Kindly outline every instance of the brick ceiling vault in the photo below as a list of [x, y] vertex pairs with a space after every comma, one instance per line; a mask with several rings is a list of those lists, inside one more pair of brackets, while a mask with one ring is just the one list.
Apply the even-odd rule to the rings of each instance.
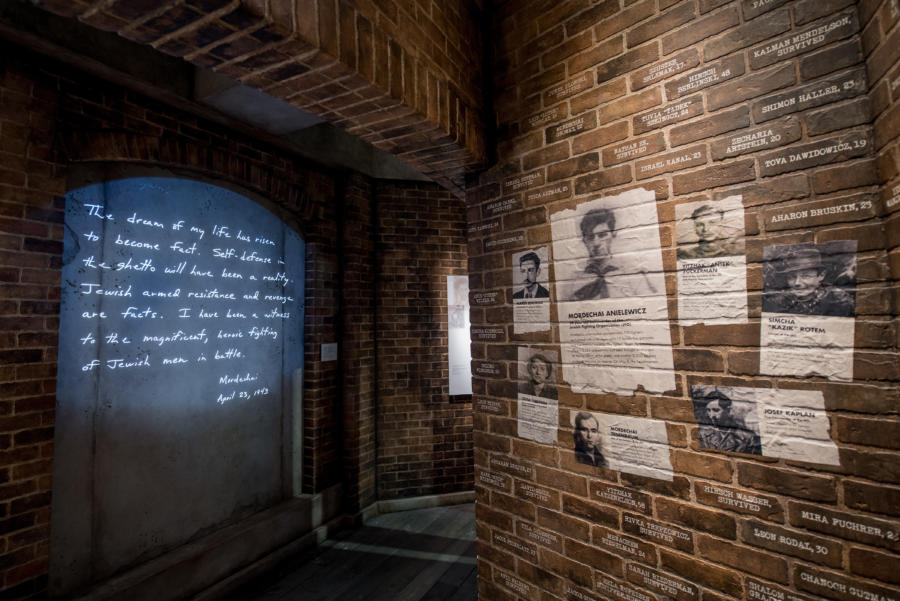
[[[35, 4], [48, 11], [152, 47], [164, 53], [213, 70], [319, 116], [404, 161], [462, 198], [465, 175], [485, 166], [486, 154], [479, 85], [457, 85], [478, 75], [467, 72], [465, 60], [446, 60], [447, 55], [463, 57], [457, 48], [445, 53], [431, 44], [436, 30], [432, 21], [428, 20], [429, 34], [415, 24], [417, 16], [399, 10], [394, 2], [377, 3], [395, 8], [387, 13], [367, 3], [368, 15], [342, 0], [35, 0]], [[401, 28], [392, 19], [403, 22], [403, 35], [398, 34]]]

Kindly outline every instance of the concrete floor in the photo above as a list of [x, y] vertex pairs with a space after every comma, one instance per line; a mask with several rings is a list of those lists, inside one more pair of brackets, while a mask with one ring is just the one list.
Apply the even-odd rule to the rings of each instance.
[[471, 601], [477, 600], [475, 523], [474, 503], [399, 512], [378, 516], [357, 530], [343, 532], [319, 546], [315, 551], [292, 558], [275, 571], [260, 578], [229, 596], [227, 601]]

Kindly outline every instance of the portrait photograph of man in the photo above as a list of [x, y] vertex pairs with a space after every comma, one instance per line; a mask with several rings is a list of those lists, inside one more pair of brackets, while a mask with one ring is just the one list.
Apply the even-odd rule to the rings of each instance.
[[[691, 390], [695, 417], [699, 425], [698, 441], [701, 448], [759, 455], [762, 454], [761, 442], [758, 423], [755, 418], [755, 403], [735, 400], [728, 394], [729, 390], [713, 386], [692, 386]], [[747, 418], [754, 417], [752, 422]]]
[[568, 300], [578, 301], [625, 297], [654, 295], [659, 293], [659, 285], [652, 282], [647, 273], [634, 264], [625, 269], [623, 263], [627, 256], [622, 256], [617, 260], [613, 253], [613, 247], [617, 233], [615, 212], [608, 208], [596, 208], [586, 213], [582, 218], [579, 225], [581, 238], [588, 259], [579, 279], [584, 283], [573, 290]]
[[577, 410], [569, 412], [573, 441], [572, 446], [574, 457], [577, 463], [659, 479], [671, 481], [673, 477], [667, 428], [664, 421], [632, 416]]
[[744, 220], [742, 206], [739, 200], [736, 207], [724, 202], [715, 203], [711, 202], [689, 203], [676, 206], [676, 216], [677, 258], [681, 260], [743, 255], [745, 251], [744, 244]]
[[547, 247], [539, 247], [511, 254], [511, 267], [513, 286], [513, 316], [515, 333], [546, 331], [550, 329], [550, 304], [548, 259], [549, 253]]
[[573, 446], [576, 462], [594, 466], [603, 466], [605, 461], [602, 451], [599, 420], [592, 413], [582, 411], [575, 414], [573, 421], [574, 428], [573, 435]]
[[519, 256], [518, 261], [518, 274], [520, 281], [522, 287], [513, 293], [513, 299], [549, 299], [549, 292], [547, 288], [539, 282], [544, 281], [541, 274], [541, 267], [542, 261], [540, 256], [534, 251], [529, 251]]
[[855, 253], [855, 241], [836, 241], [822, 244], [806, 243], [802, 244], [765, 247], [764, 253], [763, 277], [764, 281], [762, 312], [770, 313], [842, 317], [855, 317], [856, 260]]
[[741, 195], [733, 195], [720, 200], [682, 203], [675, 206], [675, 225], [677, 248], [678, 315], [681, 325], [708, 324], [746, 323], [748, 319], [745, 246], [744, 237], [744, 209]]

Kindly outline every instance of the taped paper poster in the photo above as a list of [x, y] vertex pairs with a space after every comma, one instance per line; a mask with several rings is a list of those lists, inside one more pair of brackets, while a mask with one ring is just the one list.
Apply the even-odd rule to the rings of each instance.
[[618, 415], [581, 411], [572, 413], [573, 448], [577, 462], [632, 474], [671, 481], [673, 476], [665, 421]]
[[705, 201], [679, 204], [675, 207], [677, 247], [678, 305], [679, 322], [683, 325], [747, 323], [746, 260], [744, 238], [744, 213], [741, 196], [731, 196], [717, 202]]
[[471, 348], [469, 305], [469, 285], [468, 276], [452, 276], [447, 276], [448, 321], [449, 395], [467, 395], [472, 394]]
[[525, 347], [518, 347], [518, 436], [546, 444], [555, 444], [557, 439], [558, 419], [557, 363], [559, 355], [555, 352]]
[[795, 376], [821, 376], [831, 380], [852, 381], [855, 320], [856, 260], [856, 240], [843, 240], [818, 244], [810, 243], [765, 247], [763, 257], [763, 299], [761, 320], [760, 374]]
[[654, 191], [636, 189], [617, 195], [596, 199], [551, 215], [556, 296], [558, 305], [563, 375], [574, 392], [632, 394], [640, 385], [645, 391], [660, 393], [675, 387], [668, 312]]
[[699, 425], [698, 441], [701, 448], [746, 453], [826, 465], [839, 465], [838, 449], [830, 437], [830, 423], [825, 409], [823, 393], [819, 391], [710, 386], [692, 386], [691, 391], [696, 419]]

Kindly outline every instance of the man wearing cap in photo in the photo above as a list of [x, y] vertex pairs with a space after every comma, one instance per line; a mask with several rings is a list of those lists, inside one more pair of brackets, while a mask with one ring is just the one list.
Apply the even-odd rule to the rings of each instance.
[[694, 231], [698, 239], [697, 244], [680, 246], [677, 250], [677, 259], [695, 259], [743, 254], [743, 250], [726, 232], [723, 209], [704, 203], [695, 209], [691, 214]]
[[809, 315], [848, 317], [854, 317], [854, 298], [842, 289], [825, 285], [826, 268], [823, 264], [820, 251], [811, 246], [801, 246], [790, 249], [780, 260], [777, 273], [783, 278], [786, 288], [773, 293], [768, 292], [764, 295], [763, 312]]
[[761, 455], [761, 440], [757, 433], [749, 429], [743, 420], [733, 413], [733, 400], [719, 390], [714, 390], [702, 396], [695, 396], [693, 400], [696, 408], [700, 410], [698, 418], [700, 425], [698, 432], [698, 442], [702, 448]]

